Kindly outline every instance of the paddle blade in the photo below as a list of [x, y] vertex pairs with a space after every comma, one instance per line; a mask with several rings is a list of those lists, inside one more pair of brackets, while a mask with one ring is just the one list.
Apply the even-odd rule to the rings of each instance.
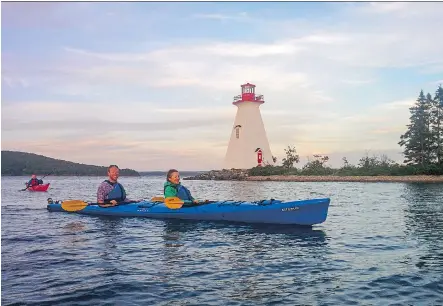
[[151, 201], [156, 202], [164, 202], [165, 198], [161, 196], [156, 196], [158, 197], [153, 197], [151, 200]]
[[184, 203], [180, 198], [176, 197], [167, 197], [169, 198], [165, 198], [164, 202], [166, 207], [167, 207], [170, 209], [178, 209], [182, 207]]
[[67, 200], [62, 202], [61, 207], [66, 211], [72, 212], [79, 211], [83, 209], [88, 206], [88, 203], [85, 202], [80, 200]]

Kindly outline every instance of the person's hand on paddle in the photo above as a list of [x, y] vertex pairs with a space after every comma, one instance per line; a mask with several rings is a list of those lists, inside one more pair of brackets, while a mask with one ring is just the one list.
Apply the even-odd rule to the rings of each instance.
[[193, 200], [194, 205], [195, 204], [198, 204], [200, 202], [197, 200]]
[[116, 200], [112, 200], [111, 199], [110, 204], [115, 205], [117, 204], [117, 201]]

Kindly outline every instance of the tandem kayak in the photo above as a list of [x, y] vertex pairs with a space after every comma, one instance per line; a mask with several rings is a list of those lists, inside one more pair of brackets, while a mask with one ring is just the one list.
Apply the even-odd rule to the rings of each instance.
[[27, 188], [27, 190], [32, 191], [42, 191], [44, 192], [48, 190], [50, 183], [47, 184], [37, 185], [30, 187]]
[[[74, 212], [80, 214], [102, 216], [141, 217], [164, 219], [172, 218], [176, 219], [199, 220], [222, 221], [228, 221], [250, 223], [287, 224], [307, 226], [323, 223], [327, 217], [330, 200], [329, 198], [320, 198], [318, 199], [313, 199], [292, 201], [266, 200], [252, 202], [244, 201], [216, 201], [195, 205], [188, 207], [184, 206], [178, 209], [171, 209], [165, 206], [164, 202], [143, 201], [135, 203], [122, 204], [115, 206], [103, 208], [94, 203], [85, 203], [85, 207]], [[73, 212], [63, 209], [61, 201], [52, 202], [52, 198], [47, 207], [48, 211], [53, 212]]]

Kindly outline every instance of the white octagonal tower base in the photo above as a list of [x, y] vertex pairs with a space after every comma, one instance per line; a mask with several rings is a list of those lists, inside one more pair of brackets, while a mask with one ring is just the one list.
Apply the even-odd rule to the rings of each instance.
[[267, 164], [274, 165], [273, 157], [270, 148], [260, 111], [260, 105], [264, 103], [262, 95], [255, 95], [255, 85], [247, 83], [242, 86], [242, 95], [236, 96], [233, 103], [238, 107], [237, 112], [232, 129], [229, 143], [223, 166], [224, 169], [249, 169], [260, 164], [263, 166]]

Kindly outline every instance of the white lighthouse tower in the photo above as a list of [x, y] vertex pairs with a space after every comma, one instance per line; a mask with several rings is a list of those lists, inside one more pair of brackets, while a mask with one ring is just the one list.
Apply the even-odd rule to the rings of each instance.
[[263, 95], [255, 95], [255, 85], [248, 83], [241, 86], [242, 90], [241, 95], [235, 96], [233, 104], [238, 107], [237, 112], [232, 129], [229, 143], [223, 166], [224, 169], [248, 169], [260, 165], [269, 164], [273, 165], [274, 163], [260, 111], [259, 106], [264, 103]]

